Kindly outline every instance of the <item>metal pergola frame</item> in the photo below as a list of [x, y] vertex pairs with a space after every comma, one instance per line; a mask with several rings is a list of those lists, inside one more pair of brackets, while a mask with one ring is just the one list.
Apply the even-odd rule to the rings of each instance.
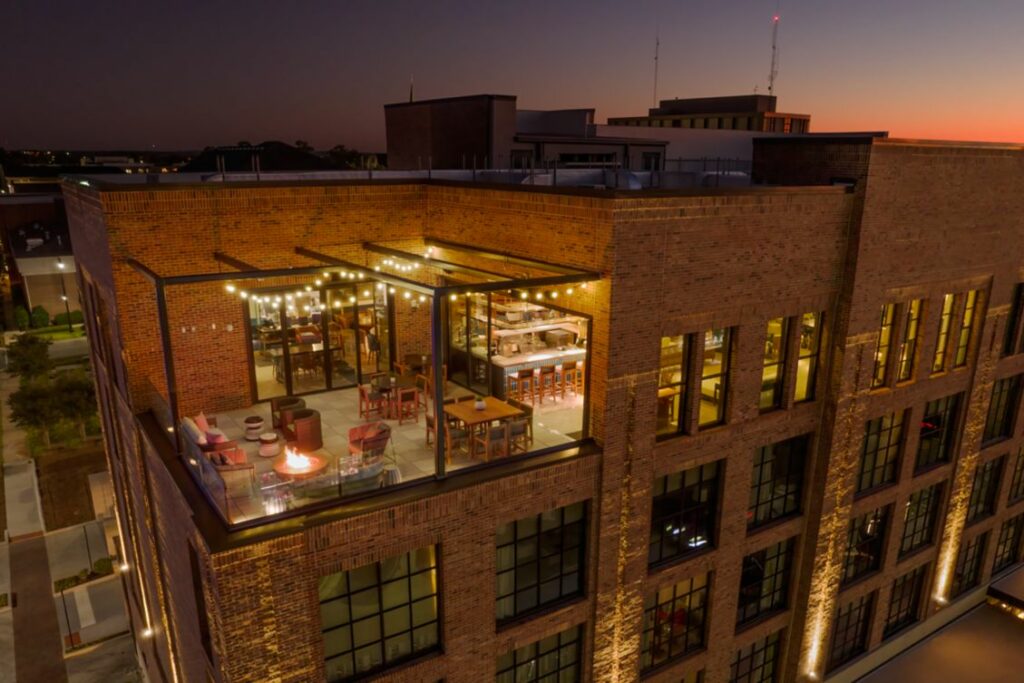
[[[427, 265], [501, 279], [472, 284], [433, 286], [304, 247], [295, 247], [295, 254], [318, 262], [322, 265], [266, 269], [259, 269], [244, 261], [220, 252], [214, 252], [213, 257], [218, 262], [236, 269], [232, 272], [218, 272], [171, 276], [162, 276], [132, 257], [125, 261], [154, 285], [171, 422], [169, 434], [179, 456], [185, 454], [179, 427], [180, 421], [178, 391], [168, 316], [167, 288], [191, 284], [323, 275], [325, 268], [342, 268], [358, 274], [351, 284], [376, 281], [431, 297], [431, 364], [434, 377], [441, 377], [444, 353], [442, 322], [445, 302], [450, 295], [530, 289], [587, 282], [600, 279], [600, 273], [570, 268], [429, 238], [426, 243], [447, 249], [470, 252], [481, 257], [558, 273], [550, 276], [519, 278], [438, 259], [430, 258], [370, 243], [361, 245], [366, 251], [409, 260], [418, 260]], [[447, 475], [445, 457], [446, 447], [444, 429], [438, 429], [436, 434], [434, 480], [445, 479]], [[444, 382], [434, 382], [434, 406], [444, 406]], [[258, 524], [307, 512], [303, 509], [260, 518]], [[583, 431], [587, 433], [589, 420], [585, 409]], [[230, 528], [245, 528], [249, 524], [236, 525], [225, 519]], [[475, 467], [463, 468], [462, 472], [489, 466], [485, 463]], [[586, 363], [586, 375], [589, 388], [590, 363]], [[206, 496], [211, 496], [204, 486], [200, 486]], [[575, 312], [592, 321], [593, 317]]]

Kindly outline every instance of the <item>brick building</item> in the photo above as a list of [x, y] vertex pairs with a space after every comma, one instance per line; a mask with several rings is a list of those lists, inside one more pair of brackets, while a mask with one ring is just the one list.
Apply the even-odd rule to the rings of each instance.
[[[128, 601], [141, 659], [152, 681], [322, 681], [367, 676], [384, 681], [743, 681], [850, 680], [978, 602], [990, 580], [1021, 561], [1024, 479], [1019, 393], [1024, 369], [1021, 148], [869, 138], [822, 140], [795, 139], [755, 146], [755, 173], [772, 186], [668, 192], [479, 185], [439, 181], [275, 181], [204, 184], [184, 176], [149, 186], [126, 179], [75, 179], [64, 186], [115, 489]], [[416, 423], [362, 417], [359, 384], [389, 391], [376, 372], [401, 369], [420, 360], [434, 432], [418, 406]], [[282, 437], [315, 458], [264, 457], [244, 437], [246, 416], [272, 420], [267, 398], [281, 406]], [[471, 391], [514, 409], [517, 415], [470, 438], [473, 410], [446, 401]], [[370, 487], [358, 485], [378, 456], [368, 451], [362, 425], [384, 423], [392, 440]], [[300, 434], [299, 419], [315, 419], [319, 435]], [[197, 428], [200, 411], [218, 417], [216, 428]], [[279, 403], [302, 394], [305, 414]], [[513, 438], [524, 413], [531, 439]], [[238, 448], [214, 446], [219, 428]]]
[[749, 95], [661, 100], [658, 107], [651, 108], [646, 116], [613, 117], [608, 120], [609, 125], [620, 126], [663, 127], [694, 129], [741, 130], [771, 133], [801, 134], [810, 132], [810, 115], [776, 111], [777, 99], [774, 95], [758, 95]]

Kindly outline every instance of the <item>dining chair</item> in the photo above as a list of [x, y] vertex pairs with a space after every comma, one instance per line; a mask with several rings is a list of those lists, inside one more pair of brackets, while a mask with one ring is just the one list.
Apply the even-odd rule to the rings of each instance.
[[418, 392], [417, 398], [418, 400], [418, 408], [421, 406], [425, 413], [428, 408], [428, 397], [431, 389], [429, 380], [424, 374], [416, 374], [415, 379], [415, 385]]
[[446, 463], [450, 464], [453, 453], [457, 452], [469, 454], [469, 431], [462, 427], [457, 426], [446, 420], [444, 422], [446, 453], [445, 457]]
[[564, 400], [566, 393], [566, 389], [571, 389], [574, 395], [580, 394], [580, 385], [581, 373], [577, 361], [568, 361], [562, 363], [558, 378], [558, 382], [561, 396]]
[[489, 423], [485, 427], [485, 433], [483, 441], [485, 462], [489, 462], [493, 456], [503, 457], [509, 454], [509, 432], [507, 424], [504, 423], [496, 425]]
[[419, 413], [418, 406], [418, 392], [416, 388], [398, 389], [396, 400], [396, 409], [398, 420], [400, 425], [409, 420], [417, 422]]
[[365, 419], [369, 418], [372, 413], [376, 413], [379, 417], [385, 417], [387, 413], [387, 407], [388, 401], [386, 396], [382, 393], [377, 391], [370, 385], [359, 385], [359, 416]]
[[541, 367], [538, 374], [536, 391], [539, 403], [543, 404], [545, 394], [549, 394], [553, 401], [557, 401], [557, 385], [555, 368], [554, 364]]

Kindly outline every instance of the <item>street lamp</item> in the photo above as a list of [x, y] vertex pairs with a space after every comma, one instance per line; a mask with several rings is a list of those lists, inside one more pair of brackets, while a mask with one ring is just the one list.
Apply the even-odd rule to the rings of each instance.
[[58, 257], [56, 266], [60, 271], [60, 279], [62, 292], [61, 299], [64, 303], [69, 334], [73, 334], [73, 330], [70, 312], [69, 302], [67, 294], [64, 276], [65, 265], [61, 257]]

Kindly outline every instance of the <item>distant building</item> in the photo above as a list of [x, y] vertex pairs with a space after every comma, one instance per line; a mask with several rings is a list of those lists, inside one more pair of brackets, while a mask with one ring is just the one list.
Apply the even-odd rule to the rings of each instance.
[[659, 170], [664, 159], [665, 142], [661, 140], [597, 136], [594, 121], [594, 109], [571, 109], [546, 111], [517, 109], [515, 96], [483, 94], [385, 105], [385, 113], [389, 169], [461, 169], [472, 168], [607, 167], [640, 170]]
[[730, 130], [747, 130], [751, 131], [800, 134], [810, 132], [810, 114], [803, 114], [776, 112], [776, 96], [749, 95], [662, 100], [659, 107], [650, 109], [647, 116], [608, 118], [608, 125], [615, 125]]

